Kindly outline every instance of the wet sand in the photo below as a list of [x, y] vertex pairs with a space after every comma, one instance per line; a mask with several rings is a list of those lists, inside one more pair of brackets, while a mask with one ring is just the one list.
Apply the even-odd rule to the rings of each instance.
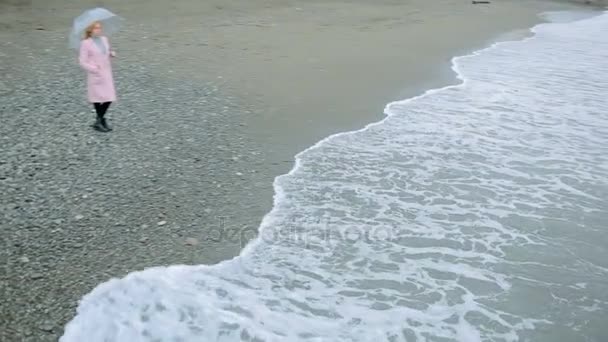
[[[426, 89], [456, 82], [450, 68], [450, 58], [482, 47], [514, 30], [508, 37], [519, 37], [538, 21], [538, 12], [574, 8], [565, 3], [537, 1], [504, 1], [478, 6], [466, 1], [378, 1], [372, 5], [365, 1], [175, 1], [32, 1], [0, 0], [0, 103], [1, 135], [0, 180], [3, 191], [0, 259], [7, 260], [1, 276], [2, 297], [0, 336], [1, 341], [56, 341], [66, 323], [73, 315], [79, 299], [102, 281], [156, 265], [214, 263], [236, 255], [254, 233], [263, 215], [271, 209], [273, 178], [291, 169], [294, 155], [329, 134], [358, 128], [381, 118], [385, 103], [412, 96]], [[65, 42], [71, 20], [84, 9], [100, 4], [127, 18], [125, 29], [111, 40], [120, 57], [114, 63], [119, 100], [109, 111], [116, 131], [105, 135], [91, 131], [92, 110], [84, 101], [83, 76]]]

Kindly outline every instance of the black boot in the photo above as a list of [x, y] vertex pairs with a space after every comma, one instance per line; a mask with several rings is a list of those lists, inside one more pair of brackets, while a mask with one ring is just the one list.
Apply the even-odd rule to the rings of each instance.
[[98, 131], [103, 132], [107, 132], [106, 128], [103, 126], [102, 122], [102, 118], [98, 116], [96, 120], [95, 124], [92, 125], [93, 128]]
[[112, 131], [111, 125], [110, 127], [108, 123], [107, 124], [106, 118], [101, 118], [101, 126], [107, 131]]

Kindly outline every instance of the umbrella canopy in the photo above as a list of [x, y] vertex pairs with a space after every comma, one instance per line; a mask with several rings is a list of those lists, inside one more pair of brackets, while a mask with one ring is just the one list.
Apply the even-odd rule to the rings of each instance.
[[95, 8], [86, 11], [75, 19], [73, 23], [72, 30], [69, 37], [69, 45], [71, 48], [78, 49], [80, 45], [80, 42], [84, 36], [85, 29], [95, 22], [100, 22], [103, 26], [103, 31], [105, 35], [111, 35], [119, 30], [123, 21], [121, 17], [118, 16], [106, 9], [102, 8]]

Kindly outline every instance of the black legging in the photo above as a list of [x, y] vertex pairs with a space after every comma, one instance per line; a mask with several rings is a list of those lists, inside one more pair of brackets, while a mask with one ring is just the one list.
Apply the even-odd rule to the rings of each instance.
[[112, 102], [105, 102], [103, 103], [94, 103], [94, 107], [98, 117], [101, 118], [103, 118], [105, 114], [111, 103]]

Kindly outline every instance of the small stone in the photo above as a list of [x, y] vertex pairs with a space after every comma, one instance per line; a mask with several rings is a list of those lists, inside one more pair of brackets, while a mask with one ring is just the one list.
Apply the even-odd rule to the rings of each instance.
[[30, 276], [31, 279], [35, 280], [40, 279], [44, 277], [44, 275], [40, 273], [32, 273]]
[[40, 323], [38, 327], [39, 329], [48, 332], [52, 332], [54, 328], [54, 326], [51, 322], [47, 321], [44, 321]]
[[141, 224], [141, 228], [145, 229], [149, 227], [147, 224], [143, 224], [142, 226]]
[[29, 262], [29, 258], [27, 256], [23, 256], [19, 258], [19, 261], [23, 263], [27, 263]]
[[159, 221], [157, 224], [158, 226], [162, 226], [166, 225], [167, 222], [163, 220], [164, 221]]
[[147, 237], [144, 237], [140, 238], [139, 242], [141, 243], [145, 243], [148, 242], [149, 238]]
[[171, 197], [172, 196], [176, 196], [177, 194], [174, 192], [170, 192]]
[[185, 239], [185, 244], [189, 246], [193, 246], [198, 245], [199, 241], [195, 238], [190, 237]]
[[85, 194], [83, 195], [82, 196], [83, 200], [84, 199], [88, 198], [88, 196], [89, 195]]
[[76, 215], [75, 218], [75, 220], [80, 220], [84, 218], [84, 216], [82, 215]]
[[237, 177], [238, 176], [242, 176], [244, 174], [240, 172], [236, 172]]

